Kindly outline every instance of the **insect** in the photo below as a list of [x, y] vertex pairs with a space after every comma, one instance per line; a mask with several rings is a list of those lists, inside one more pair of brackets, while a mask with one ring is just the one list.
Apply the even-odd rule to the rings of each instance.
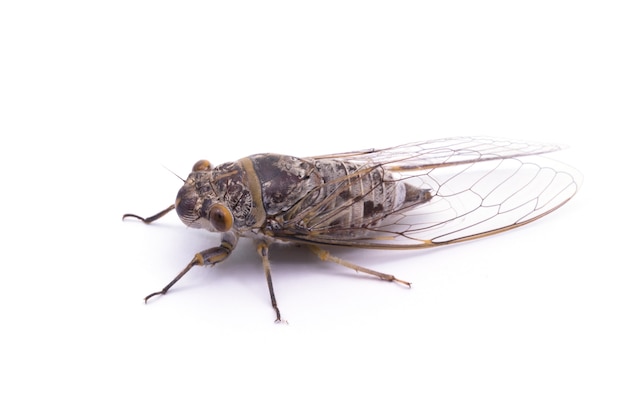
[[135, 218], [149, 224], [175, 209], [182, 222], [189, 227], [221, 233], [221, 245], [198, 252], [185, 268], [164, 288], [145, 297], [145, 302], [157, 295], [163, 295], [194, 266], [218, 264], [228, 258], [241, 237], [254, 239], [263, 265], [276, 322], [282, 321], [274, 292], [269, 259], [269, 247], [274, 242], [280, 241], [300, 244], [308, 247], [320, 258], [384, 280], [410, 286], [410, 282], [335, 257], [321, 246], [343, 246], [374, 249], [420, 249], [467, 241], [519, 227], [542, 217], [560, 207], [573, 197], [579, 187], [576, 170], [538, 156], [561, 149], [558, 145], [534, 144], [482, 137], [454, 137], [391, 147], [302, 158], [277, 154], [258, 154], [215, 166], [204, 159], [196, 163], [172, 205], [148, 218], [126, 213], [123, 218]]

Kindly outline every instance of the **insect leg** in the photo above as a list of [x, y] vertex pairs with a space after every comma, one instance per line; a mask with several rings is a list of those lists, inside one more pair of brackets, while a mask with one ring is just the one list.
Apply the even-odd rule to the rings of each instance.
[[264, 269], [267, 281], [269, 291], [271, 299], [271, 303], [274, 310], [276, 314], [276, 318], [275, 322], [278, 323], [282, 322], [280, 312], [278, 308], [274, 292], [271, 276], [271, 272], [268, 253], [269, 249], [268, 243], [264, 241], [258, 241], [257, 244], [257, 253], [261, 256]]
[[175, 207], [174, 203], [172, 205], [158, 213], [150, 217], [146, 218], [133, 214], [124, 214], [122, 218], [122, 220], [126, 219], [128, 217], [135, 218], [141, 221], [146, 224], [149, 224], [154, 221], [157, 220], [162, 217], [175, 208]]
[[307, 245], [311, 251], [317, 255], [321, 260], [326, 261], [334, 262], [338, 264], [355, 270], [355, 271], [365, 273], [379, 278], [386, 281], [395, 282], [411, 287], [411, 282], [404, 281], [396, 278], [392, 275], [383, 273], [366, 268], [355, 264], [332, 255], [327, 251], [317, 246], [313, 245]]
[[150, 294], [144, 298], [145, 303], [154, 296], [159, 295], [163, 295], [193, 267], [203, 265], [210, 265], [212, 266], [226, 259], [233, 250], [236, 243], [236, 238], [229, 234], [224, 234], [220, 246], [208, 249], [200, 252], [195, 255], [190, 263], [169, 283], [160, 291]]

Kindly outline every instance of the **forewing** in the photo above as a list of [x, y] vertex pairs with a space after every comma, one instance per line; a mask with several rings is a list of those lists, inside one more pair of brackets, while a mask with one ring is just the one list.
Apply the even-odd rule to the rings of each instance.
[[[287, 240], [335, 245], [377, 248], [407, 249], [437, 246], [474, 239], [518, 227], [544, 216], [564, 204], [576, 193], [578, 173], [570, 167], [537, 155], [561, 149], [556, 145], [533, 144], [480, 137], [460, 137], [404, 145], [383, 149], [319, 156], [314, 159], [339, 159], [360, 164], [363, 169], [339, 181], [343, 182], [332, 192], [337, 196], [348, 189], [355, 178], [376, 167], [381, 167], [393, 177], [393, 181], [402, 181], [420, 189], [428, 189], [433, 197], [426, 203], [405, 206], [395, 211], [381, 214], [379, 220], [365, 230], [344, 225], [302, 228], [296, 224], [285, 223], [283, 231], [277, 231], [276, 236]], [[303, 208], [308, 217], [325, 214], [323, 204]], [[349, 210], [351, 205], [357, 203], [357, 199], [346, 201], [332, 210]], [[359, 219], [354, 219], [354, 224], [359, 224]]]
[[314, 159], [343, 159], [362, 164], [380, 164], [394, 171], [409, 171], [418, 170], [484, 161], [543, 154], [556, 151], [561, 149], [560, 145], [522, 142], [486, 137], [454, 137], [421, 142], [417, 142], [381, 149], [370, 149], [359, 151], [315, 156]]

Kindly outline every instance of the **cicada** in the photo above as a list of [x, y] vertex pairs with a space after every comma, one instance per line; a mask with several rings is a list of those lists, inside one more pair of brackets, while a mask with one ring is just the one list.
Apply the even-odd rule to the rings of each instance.
[[127, 213], [122, 218], [133, 217], [149, 224], [175, 209], [184, 225], [222, 234], [220, 245], [197, 253], [183, 270], [161, 290], [148, 295], [145, 300], [164, 294], [194, 266], [217, 264], [227, 259], [236, 246], [239, 238], [253, 238], [262, 262], [277, 322], [282, 321], [273, 288], [269, 258], [269, 246], [276, 242], [288, 242], [308, 247], [320, 258], [384, 280], [410, 286], [409, 282], [333, 256], [326, 247], [337, 246], [372, 249], [421, 249], [467, 241], [509, 230], [532, 222], [559, 208], [574, 196], [579, 186], [576, 170], [539, 156], [561, 149], [558, 145], [535, 144], [481, 137], [455, 137], [390, 147], [302, 158], [272, 153], [258, 154], [215, 166], [204, 160], [196, 162], [172, 205], [153, 216], [146, 218]]

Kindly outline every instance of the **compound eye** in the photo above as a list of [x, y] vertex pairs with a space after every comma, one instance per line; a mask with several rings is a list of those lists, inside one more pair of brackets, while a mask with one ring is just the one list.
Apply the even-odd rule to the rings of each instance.
[[226, 232], [232, 228], [233, 224], [233, 217], [230, 211], [224, 205], [220, 204], [214, 204], [209, 211], [209, 219], [211, 224], [217, 231], [222, 232]]
[[211, 169], [211, 165], [209, 161], [207, 160], [199, 160], [193, 165], [192, 172], [205, 171], [207, 171]]

